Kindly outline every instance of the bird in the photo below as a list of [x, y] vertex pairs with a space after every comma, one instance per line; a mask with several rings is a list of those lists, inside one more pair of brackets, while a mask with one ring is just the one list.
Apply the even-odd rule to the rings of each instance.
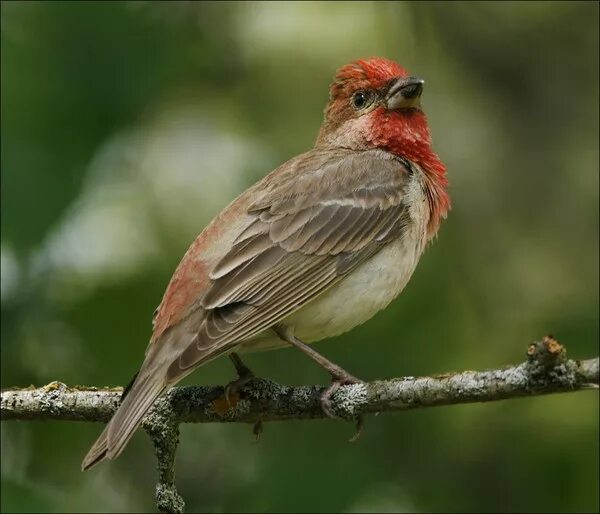
[[420, 102], [425, 82], [389, 58], [375, 57], [355, 60], [338, 69], [329, 89], [329, 98], [314, 148], [285, 162], [239, 195], [213, 219], [194, 240], [177, 267], [153, 316], [153, 331], [140, 369], [123, 395], [119, 407], [82, 462], [83, 471], [103, 460], [118, 458], [154, 401], [169, 388], [196, 369], [221, 356], [229, 355], [240, 377], [231, 384], [238, 386], [252, 375], [239, 356], [245, 352], [294, 346], [326, 369], [332, 381], [320, 400], [324, 411], [331, 416], [331, 396], [339, 386], [361, 381], [317, 352], [310, 344], [343, 333], [367, 321], [403, 291], [428, 243], [435, 237], [450, 208], [446, 167], [433, 150], [430, 129]]

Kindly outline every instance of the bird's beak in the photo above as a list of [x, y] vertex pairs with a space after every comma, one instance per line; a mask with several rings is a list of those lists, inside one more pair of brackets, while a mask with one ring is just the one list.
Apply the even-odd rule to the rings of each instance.
[[415, 108], [420, 108], [420, 98], [423, 88], [424, 80], [416, 77], [403, 77], [405, 78], [400, 78], [393, 82], [386, 96], [386, 106], [388, 110], [406, 109]]

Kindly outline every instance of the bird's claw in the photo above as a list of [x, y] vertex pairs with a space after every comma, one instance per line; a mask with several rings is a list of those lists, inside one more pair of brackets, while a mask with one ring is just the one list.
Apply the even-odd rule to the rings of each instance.
[[253, 433], [255, 437], [255, 439], [254, 444], [258, 443], [261, 435], [263, 431], [263, 424], [262, 420], [258, 420], [253, 426]]
[[[362, 383], [362, 381], [348, 373], [336, 376], [332, 376], [332, 382], [322, 395], [320, 401], [323, 412], [329, 417], [333, 419], [340, 418], [334, 412], [332, 408], [331, 397], [336, 393], [340, 386]], [[356, 440], [360, 436], [360, 432], [362, 428], [362, 419], [357, 424], [357, 431], [352, 440]]]
[[356, 442], [360, 437], [361, 436], [364, 424], [364, 419], [362, 415], [360, 415], [356, 418], [355, 433], [349, 440], [350, 443]]
[[254, 378], [254, 375], [250, 369], [244, 364], [236, 353], [230, 354], [230, 358], [236, 369], [239, 378], [230, 382], [224, 387], [224, 397], [229, 408], [232, 407], [230, 398], [232, 393], [233, 393], [240, 389]]
[[254, 378], [253, 372], [249, 371], [242, 376], [237, 379], [228, 383], [224, 388], [224, 392], [223, 394], [229, 408], [233, 407], [230, 399], [232, 394], [236, 392], [249, 382]]

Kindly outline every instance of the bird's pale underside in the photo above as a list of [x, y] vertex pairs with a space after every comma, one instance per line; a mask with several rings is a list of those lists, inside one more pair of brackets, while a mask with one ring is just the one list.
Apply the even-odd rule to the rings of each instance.
[[153, 335], [140, 371], [118, 410], [84, 460], [84, 470], [106, 457], [113, 458], [119, 455], [150, 406], [163, 391], [203, 364], [227, 353], [275, 348], [287, 345], [290, 338], [313, 342], [342, 333], [367, 320], [399, 294], [409, 279], [430, 236], [431, 194], [428, 189], [430, 180], [418, 162], [382, 149], [316, 148], [288, 161], [246, 191], [221, 212], [197, 238], [180, 263], [155, 314]]

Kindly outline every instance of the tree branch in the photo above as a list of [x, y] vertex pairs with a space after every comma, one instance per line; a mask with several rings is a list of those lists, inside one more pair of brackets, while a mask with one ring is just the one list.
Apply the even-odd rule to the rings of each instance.
[[[332, 399], [333, 411], [340, 417], [348, 420], [357, 419], [361, 414], [454, 404], [493, 401], [526, 396], [575, 391], [590, 388], [599, 388], [599, 358], [580, 361], [566, 359], [566, 351], [550, 335], [529, 346], [527, 362], [515, 366], [482, 372], [469, 371], [419, 378], [407, 377], [340, 387]], [[319, 399], [325, 388], [318, 386], [289, 387], [264, 379], [254, 379], [239, 391], [230, 396], [230, 404], [223, 398], [223, 386], [190, 386], [173, 388], [157, 401], [144, 420], [143, 426], [153, 440], [158, 461], [159, 479], [156, 491], [156, 499], [159, 510], [165, 512], [183, 512], [184, 504], [174, 485], [174, 460], [178, 439], [178, 424], [184, 422], [239, 422], [250, 423], [294, 419], [313, 419], [325, 417]], [[104, 389], [85, 387], [69, 387], [57, 381], [41, 388], [11, 389], [1, 391], [1, 420], [43, 420], [108, 421], [118, 406], [123, 388]]]

